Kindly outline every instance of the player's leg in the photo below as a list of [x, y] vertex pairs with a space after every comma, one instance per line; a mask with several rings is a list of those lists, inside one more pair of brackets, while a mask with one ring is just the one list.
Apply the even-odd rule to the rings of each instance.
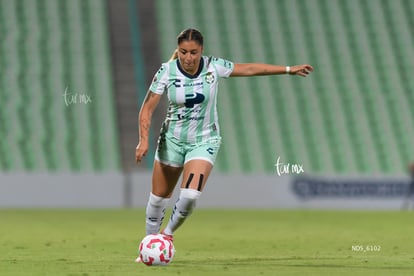
[[213, 137], [202, 143], [196, 145], [192, 145], [190, 150], [187, 153], [185, 158], [183, 175], [180, 194], [178, 199], [175, 205], [171, 216], [167, 226], [163, 233], [172, 236], [174, 232], [186, 219], [192, 212], [195, 207], [196, 201], [198, 200], [205, 185], [212, 169], [218, 152], [220, 147], [221, 141], [221, 137]]
[[146, 210], [146, 230], [147, 234], [154, 234], [159, 232], [165, 213], [166, 207], [182, 171], [184, 163], [184, 155], [181, 146], [175, 141], [164, 134], [166, 133], [161, 133], [158, 141], [158, 145], [155, 156], [152, 180], [152, 190], [148, 202]]
[[158, 161], [155, 161], [154, 164], [152, 182], [152, 188], [147, 205], [146, 212], [146, 231], [147, 235], [152, 234], [158, 233], [165, 215], [165, 210], [171, 196], [178, 180], [183, 169], [179, 167], [174, 167], [162, 164]]
[[195, 206], [196, 202], [199, 198], [206, 183], [211, 171], [213, 167], [212, 163], [205, 160], [194, 159], [185, 164], [183, 174], [183, 180], [181, 185], [181, 189], [179, 197], [175, 205], [171, 216], [167, 226], [162, 233], [172, 236], [174, 232], [178, 229], [191, 214]]
[[183, 167], [176, 167], [163, 164], [156, 160], [155, 159], [154, 164], [152, 179], [152, 193], [160, 197], [167, 198], [171, 197], [174, 189], [179, 178], [183, 170]]

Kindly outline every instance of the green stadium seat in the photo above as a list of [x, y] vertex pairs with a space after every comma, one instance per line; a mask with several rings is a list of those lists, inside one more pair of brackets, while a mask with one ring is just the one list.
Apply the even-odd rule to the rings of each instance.
[[[218, 158], [217, 168], [223, 171], [272, 172], [276, 154], [281, 153], [289, 160], [301, 162], [314, 173], [328, 174], [337, 173], [398, 173], [405, 169], [404, 165], [414, 153], [409, 141], [413, 134], [412, 90], [414, 86], [412, 79], [404, 76], [403, 70], [409, 72], [413, 65], [400, 57], [413, 55], [413, 38], [409, 29], [405, 28], [405, 36], [389, 36], [397, 33], [401, 26], [409, 26], [410, 14], [414, 5], [408, 1], [397, 1], [391, 5], [388, 1], [375, 0], [367, 2], [355, 1], [321, 1], [313, 0], [302, 3], [295, 1], [222, 1], [216, 0], [208, 3], [183, 1], [158, 1], [160, 24], [160, 40], [162, 45], [171, 44], [171, 40], [183, 27], [197, 26], [204, 32], [209, 52], [240, 62], [262, 60], [281, 64], [307, 62], [315, 65], [316, 71], [306, 82], [294, 78], [234, 80], [223, 81], [219, 104], [224, 140], [223, 155]], [[400, 65], [390, 78], [379, 77], [376, 68], [395, 65]], [[178, 11], [185, 8], [187, 14], [197, 14], [200, 9], [206, 12], [183, 23], [181, 13], [171, 12], [172, 7]], [[251, 90], [258, 85], [262, 87], [260, 93], [252, 94]], [[374, 49], [372, 40], [384, 46]], [[236, 123], [238, 119], [246, 123], [242, 125]], [[163, 54], [169, 56], [171, 49]], [[257, 133], [263, 134], [258, 140]], [[240, 148], [249, 150], [240, 152]], [[268, 103], [273, 103], [273, 109]]]
[[[10, 114], [0, 131], [7, 131], [6, 140], [1, 142], [0, 147], [1, 154], [0, 161], [1, 171], [88, 171], [119, 170], [120, 162], [115, 118], [107, 35], [106, 7], [105, 2], [97, 0], [85, 1], [71, 1], [23, 0], [21, 1], [0, 1], [0, 29], [5, 36], [5, 42], [0, 49], [0, 66], [4, 77], [0, 77], [0, 108], [6, 112], [1, 111], [0, 116]], [[88, 94], [92, 95], [93, 103], [86, 105], [78, 104], [66, 106], [64, 95], [66, 88], [69, 93]]]

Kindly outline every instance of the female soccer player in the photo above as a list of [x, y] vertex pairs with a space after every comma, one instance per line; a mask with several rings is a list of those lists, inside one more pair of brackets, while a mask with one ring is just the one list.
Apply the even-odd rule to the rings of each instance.
[[[177, 36], [177, 47], [170, 61], [163, 64], [155, 75], [139, 114], [139, 142], [136, 148], [136, 161], [140, 162], [148, 151], [149, 144], [148, 140], [152, 114], [160, 100], [162, 94], [167, 93], [169, 101], [169, 106], [166, 118], [162, 126], [155, 157], [152, 180], [152, 190], [150, 194], [146, 210], [146, 230], [147, 234], [159, 233], [164, 216], [166, 205], [171, 197], [179, 177], [183, 173], [180, 193], [167, 226], [162, 232], [166, 237], [172, 240], [174, 233], [192, 212], [198, 199], [202, 192], [213, 166], [220, 147], [221, 139], [216, 106], [219, 77], [255, 76], [288, 74], [306, 77], [313, 70], [312, 66], [306, 64], [291, 66], [285, 66], [255, 63], [236, 63], [223, 59], [210, 56], [203, 56], [203, 35], [196, 29], [186, 29]], [[256, 94], [261, 91], [251, 91]]]

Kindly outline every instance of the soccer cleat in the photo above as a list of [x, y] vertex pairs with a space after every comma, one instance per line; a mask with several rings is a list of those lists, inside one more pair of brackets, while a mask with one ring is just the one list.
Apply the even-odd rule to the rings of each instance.
[[135, 260], [136, 263], [141, 263], [142, 261], [139, 255]]
[[174, 241], [174, 239], [173, 235], [169, 235], [164, 232], [164, 230], [159, 233], [165, 237], [165, 239], [166, 239], [172, 242]]

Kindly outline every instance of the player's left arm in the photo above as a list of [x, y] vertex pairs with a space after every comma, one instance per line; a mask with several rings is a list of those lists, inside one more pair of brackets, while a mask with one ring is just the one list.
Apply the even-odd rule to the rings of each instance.
[[308, 64], [297, 65], [291, 66], [285, 66], [268, 64], [256, 63], [235, 63], [234, 68], [230, 76], [232, 77], [241, 76], [256, 76], [277, 75], [284, 74], [297, 75], [305, 77], [310, 74], [313, 70], [312, 66]]

